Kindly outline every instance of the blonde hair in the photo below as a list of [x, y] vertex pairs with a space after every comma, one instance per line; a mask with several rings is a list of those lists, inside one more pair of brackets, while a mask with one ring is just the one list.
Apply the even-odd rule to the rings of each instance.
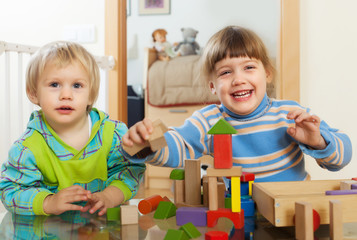
[[265, 46], [261, 39], [252, 31], [238, 26], [227, 26], [213, 35], [209, 40], [205, 48], [201, 58], [201, 74], [206, 80], [211, 81], [212, 74], [214, 71], [216, 63], [226, 58], [227, 57], [231, 58], [236, 57], [247, 57], [256, 59], [261, 61], [265, 69], [274, 75], [275, 69], [272, 64]]
[[72, 42], [58, 41], [47, 44], [39, 49], [32, 57], [28, 65], [26, 73], [26, 90], [27, 96], [35, 96], [37, 91], [38, 80], [41, 76], [46, 66], [46, 64], [50, 62], [54, 64], [59, 67], [64, 67], [74, 62], [74, 61], [78, 61], [82, 66], [88, 74], [89, 78], [90, 98], [92, 104], [87, 107], [87, 113], [91, 110], [93, 105], [97, 98], [99, 93], [100, 77], [99, 68], [93, 56], [83, 47], [79, 44]]
[[152, 34], [153, 41], [155, 42], [156, 40], [155, 39], [155, 35], [158, 34], [162, 36], [166, 37], [167, 33], [167, 31], [163, 29], [156, 29]]

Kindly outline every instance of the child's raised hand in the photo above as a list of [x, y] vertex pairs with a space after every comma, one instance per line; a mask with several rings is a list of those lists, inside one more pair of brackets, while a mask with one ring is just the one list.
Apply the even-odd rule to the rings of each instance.
[[142, 121], [138, 122], [130, 128], [128, 132], [123, 136], [122, 141], [123, 139], [123, 144], [129, 147], [133, 146], [133, 143], [142, 144], [147, 140], [149, 139], [150, 134], [152, 134], [153, 130], [153, 125], [151, 120], [146, 118]]
[[83, 211], [83, 207], [79, 205], [73, 204], [75, 202], [86, 201], [90, 198], [91, 192], [78, 185], [74, 185], [69, 187], [61, 190], [57, 193], [46, 197], [43, 203], [43, 209], [45, 213], [50, 214], [58, 215], [63, 213], [67, 211], [74, 210]]
[[287, 118], [295, 120], [295, 127], [289, 127], [286, 132], [291, 136], [298, 141], [311, 147], [315, 149], [322, 149], [326, 148], [326, 143], [324, 139], [320, 133], [320, 118], [315, 115], [311, 115], [305, 111], [300, 109], [298, 110], [294, 110], [288, 113]]

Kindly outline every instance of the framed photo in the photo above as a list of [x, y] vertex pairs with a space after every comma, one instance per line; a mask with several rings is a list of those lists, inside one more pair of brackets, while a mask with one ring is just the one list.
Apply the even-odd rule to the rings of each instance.
[[139, 15], [151, 15], [166, 14], [170, 14], [170, 0], [139, 0]]

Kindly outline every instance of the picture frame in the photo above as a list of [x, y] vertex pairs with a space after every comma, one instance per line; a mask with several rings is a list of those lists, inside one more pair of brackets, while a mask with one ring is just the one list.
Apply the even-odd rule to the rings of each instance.
[[170, 0], [139, 0], [139, 8], [138, 6], [139, 11], [139, 15], [155, 15], [170, 14]]

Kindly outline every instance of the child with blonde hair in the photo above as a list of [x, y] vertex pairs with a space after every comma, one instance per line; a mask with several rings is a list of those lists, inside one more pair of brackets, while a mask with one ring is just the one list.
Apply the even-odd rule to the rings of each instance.
[[123, 122], [111, 120], [105, 113], [92, 107], [98, 96], [100, 79], [98, 66], [93, 56], [84, 48], [78, 44], [70, 42], [53, 42], [39, 49], [32, 58], [28, 66], [26, 78], [26, 92], [31, 102], [39, 106], [41, 110], [32, 113], [26, 129], [22, 136], [12, 145], [6, 162], [2, 165], [0, 181], [1, 199], [6, 209], [16, 214], [31, 215], [40, 215], [59, 214], [71, 210], [94, 213], [98, 211], [99, 216], [105, 214], [108, 208], [113, 208], [136, 195], [138, 188], [139, 181], [145, 169], [145, 165], [132, 163], [125, 158], [119, 150], [122, 141], [122, 137], [127, 131], [127, 127]]
[[[213, 149], [213, 137], [206, 132], [220, 119], [224, 119], [237, 130], [237, 134], [232, 136], [232, 147], [233, 165], [242, 167], [244, 171], [254, 173], [257, 182], [268, 181], [296, 181], [309, 179], [309, 175], [305, 169], [304, 153], [314, 158], [319, 166], [330, 171], [339, 171], [351, 161], [352, 149], [349, 137], [344, 133], [331, 127], [317, 116], [312, 114], [309, 109], [301, 106], [295, 101], [273, 99], [268, 97], [266, 93], [267, 84], [273, 79], [274, 69], [262, 40], [251, 30], [236, 26], [228, 26], [214, 34], [207, 43], [202, 56], [202, 74], [206, 79], [212, 93], [218, 96], [221, 104], [213, 104], [195, 112], [181, 127], [171, 128], [165, 135], [168, 146], [141, 158], [135, 155], [130, 160], [134, 162], [146, 162], [154, 165], [172, 167], [183, 167], [185, 159], [197, 159], [203, 155], [214, 155]], [[123, 136], [123, 144], [129, 147], [135, 143], [140, 144], [147, 140], [153, 129], [150, 119], [145, 119], [129, 129], [128, 133]]]

